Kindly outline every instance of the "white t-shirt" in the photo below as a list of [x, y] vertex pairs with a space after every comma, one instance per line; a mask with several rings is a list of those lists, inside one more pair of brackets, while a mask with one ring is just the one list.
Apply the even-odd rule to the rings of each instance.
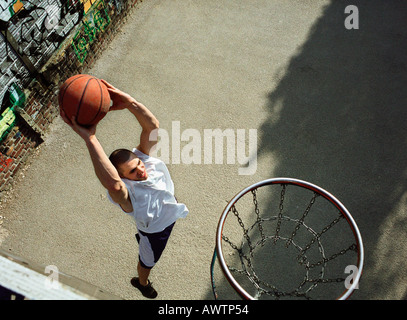
[[[149, 156], [134, 148], [133, 151], [136, 155], [145, 165], [148, 176], [147, 180], [135, 181], [122, 178], [128, 190], [133, 208], [133, 212], [127, 213], [135, 219], [138, 230], [148, 233], [153, 233], [160, 232], [173, 223], [179, 218], [185, 218], [189, 212], [187, 208], [184, 204], [178, 203], [174, 196], [174, 185], [167, 168], [164, 162], [159, 159]], [[120, 207], [120, 205], [114, 202], [107, 192], [109, 200]]]

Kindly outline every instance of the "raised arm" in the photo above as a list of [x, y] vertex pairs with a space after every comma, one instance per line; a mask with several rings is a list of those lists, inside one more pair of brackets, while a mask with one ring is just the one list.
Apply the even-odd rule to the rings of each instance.
[[126, 187], [124, 183], [121, 179], [118, 172], [106, 155], [102, 147], [95, 134], [96, 130], [96, 125], [89, 127], [83, 127], [77, 124], [74, 117], [70, 121], [66, 116], [62, 110], [61, 115], [63, 119], [85, 142], [89, 152], [94, 168], [96, 175], [101, 183], [107, 190], [114, 201], [122, 207], [125, 212], [132, 212], [132, 204]]
[[110, 110], [117, 110], [128, 109], [137, 119], [142, 128], [140, 139], [140, 143], [136, 148], [148, 156], [152, 147], [157, 143], [157, 139], [150, 139], [150, 135], [154, 130], [158, 130], [159, 126], [159, 121], [146, 106], [139, 102], [128, 94], [116, 88], [112, 85], [104, 80], [100, 80], [105, 84], [108, 89], [111, 98], [113, 102], [113, 104]]

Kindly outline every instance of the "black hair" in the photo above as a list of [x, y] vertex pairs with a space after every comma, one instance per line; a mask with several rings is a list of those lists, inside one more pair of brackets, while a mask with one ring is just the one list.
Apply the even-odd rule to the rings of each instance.
[[119, 165], [120, 165], [130, 160], [135, 157], [136, 157], [134, 153], [131, 151], [127, 149], [118, 149], [114, 151], [113, 151], [109, 157], [109, 159], [114, 166], [118, 171], [120, 174]]

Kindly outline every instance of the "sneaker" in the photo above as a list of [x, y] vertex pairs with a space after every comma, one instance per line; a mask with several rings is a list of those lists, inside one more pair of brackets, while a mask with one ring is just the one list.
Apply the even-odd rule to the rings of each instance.
[[152, 286], [151, 282], [148, 279], [148, 283], [146, 286], [142, 286], [139, 282], [139, 281], [138, 277], [136, 277], [131, 279], [131, 284], [135, 287], [140, 290], [143, 296], [148, 298], [152, 299], [156, 298], [158, 294], [157, 293], [155, 289]]

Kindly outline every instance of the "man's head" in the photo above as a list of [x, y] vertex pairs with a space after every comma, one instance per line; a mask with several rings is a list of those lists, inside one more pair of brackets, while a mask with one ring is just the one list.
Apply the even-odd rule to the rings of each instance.
[[110, 155], [109, 159], [117, 170], [121, 178], [126, 178], [126, 179], [138, 181], [145, 180], [149, 177], [144, 164], [132, 151], [125, 149], [117, 149]]

